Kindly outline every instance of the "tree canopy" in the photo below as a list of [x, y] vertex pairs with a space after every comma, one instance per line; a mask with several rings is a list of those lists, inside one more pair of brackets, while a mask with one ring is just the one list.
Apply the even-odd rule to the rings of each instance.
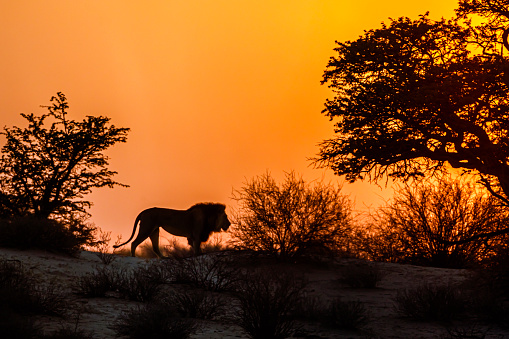
[[[414, 20], [405, 17], [393, 20], [379, 28], [367, 31], [355, 41], [337, 42], [336, 55], [331, 58], [324, 73], [322, 83], [327, 85], [334, 91], [334, 97], [326, 101], [323, 113], [335, 122], [335, 137], [320, 144], [319, 155], [315, 160], [318, 165], [332, 168], [339, 175], [345, 175], [350, 182], [366, 177], [376, 180], [386, 175], [394, 177], [406, 178], [430, 174], [447, 164], [475, 173], [490, 191], [509, 206], [509, 60], [505, 55], [509, 50], [509, 0], [462, 0], [456, 12], [456, 17], [449, 20], [431, 20], [427, 13]], [[470, 19], [474, 16], [481, 17], [481, 24], [473, 25]]]
[[46, 106], [49, 112], [40, 116], [21, 113], [28, 123], [26, 128], [15, 127], [9, 128], [5, 127], [2, 133], [7, 141], [1, 150], [0, 167], [0, 217], [32, 215], [43, 219], [51, 217], [66, 219], [77, 213], [83, 215], [92, 203], [82, 198], [95, 188], [122, 185], [111, 178], [117, 173], [108, 169], [108, 157], [104, 154], [105, 150], [116, 143], [126, 141], [129, 128], [119, 128], [109, 124], [110, 118], [99, 116], [88, 116], [81, 121], [67, 119], [68, 102], [64, 94], [60, 92], [51, 99], [52, 105]]

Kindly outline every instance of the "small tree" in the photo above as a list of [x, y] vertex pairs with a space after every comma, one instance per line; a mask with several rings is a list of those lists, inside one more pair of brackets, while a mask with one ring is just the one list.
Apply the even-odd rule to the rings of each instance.
[[373, 216], [373, 221], [364, 232], [363, 248], [371, 259], [387, 261], [403, 262], [442, 267], [467, 267], [496, 254], [495, 247], [505, 243], [500, 235], [496, 237], [484, 238], [479, 235], [505, 228], [509, 220], [506, 210], [495, 197], [476, 191], [472, 185], [456, 180], [451, 180], [446, 177], [440, 177], [436, 183], [420, 182], [415, 186], [405, 185], [387, 206], [380, 208]]
[[239, 202], [240, 207], [238, 213], [234, 217], [234, 224], [233, 235], [237, 248], [264, 251], [285, 258], [295, 257], [315, 252], [345, 250], [347, 246], [346, 238], [351, 229], [351, 204], [347, 197], [341, 194], [341, 189], [318, 182], [313, 185], [308, 184], [292, 172], [287, 174], [284, 182], [280, 185], [268, 174], [257, 177], [247, 182], [243, 188], [234, 192], [234, 199]]
[[[59, 92], [51, 99], [52, 105], [47, 107], [49, 112], [40, 116], [29, 114], [20, 114], [28, 121], [28, 126], [24, 128], [15, 127], [9, 128], [5, 127], [3, 132], [6, 142], [1, 151], [0, 166], [0, 217], [7, 218], [18, 216], [32, 215], [40, 219], [55, 218], [65, 220], [75, 220], [77, 215], [88, 215], [86, 208], [90, 207], [91, 202], [81, 199], [95, 188], [118, 185], [125, 186], [111, 179], [116, 172], [108, 170], [108, 158], [103, 152], [108, 148], [118, 142], [125, 142], [129, 128], [118, 128], [109, 124], [109, 118], [100, 116], [88, 116], [81, 122], [67, 119], [68, 104], [65, 95]], [[50, 123], [48, 128], [46, 123]]]

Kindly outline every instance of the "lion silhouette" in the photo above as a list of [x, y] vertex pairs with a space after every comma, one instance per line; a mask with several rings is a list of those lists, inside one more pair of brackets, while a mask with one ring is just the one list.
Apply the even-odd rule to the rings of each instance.
[[199, 203], [186, 210], [178, 210], [156, 207], [147, 209], [139, 213], [135, 221], [133, 231], [129, 239], [124, 243], [112, 247], [117, 248], [130, 242], [133, 238], [136, 232], [137, 225], [139, 224], [139, 230], [138, 235], [131, 245], [131, 254], [134, 258], [137, 246], [150, 236], [153, 250], [159, 257], [163, 257], [159, 248], [159, 228], [161, 227], [166, 231], [176, 236], [186, 237], [190, 246], [192, 246], [195, 256], [201, 253], [200, 243], [207, 241], [211, 233], [215, 232], [226, 231], [231, 224], [225, 211], [226, 206], [222, 204], [212, 203]]

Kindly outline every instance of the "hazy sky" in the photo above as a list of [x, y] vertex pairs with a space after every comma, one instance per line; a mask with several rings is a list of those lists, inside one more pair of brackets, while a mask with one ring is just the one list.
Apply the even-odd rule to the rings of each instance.
[[[334, 41], [354, 40], [366, 30], [379, 27], [382, 21], [403, 16], [414, 18], [430, 10], [430, 18], [452, 17], [457, 0], [408, 1], [294, 0], [237, 0], [93, 1], [16, 0], [0, 2], [0, 126], [25, 126], [18, 113], [42, 113], [50, 98], [59, 91], [66, 93], [70, 106], [70, 118], [81, 120], [86, 115], [105, 115], [117, 126], [131, 128], [127, 143], [114, 146], [109, 152], [111, 169], [120, 172], [115, 178], [131, 188], [99, 189], [86, 198], [93, 200], [92, 221], [104, 230], [129, 237], [136, 215], [143, 209], [155, 206], [184, 209], [197, 202], [210, 201], [233, 205], [231, 189], [239, 189], [245, 180], [269, 171], [278, 179], [287, 171], [294, 170], [308, 180], [324, 178], [328, 181], [343, 182], [329, 171], [313, 169], [308, 159], [317, 153], [317, 143], [333, 135], [333, 123], [320, 113], [331, 92], [319, 83], [328, 60], [333, 55]], [[388, 192], [368, 183], [343, 186], [359, 206], [377, 204]]]

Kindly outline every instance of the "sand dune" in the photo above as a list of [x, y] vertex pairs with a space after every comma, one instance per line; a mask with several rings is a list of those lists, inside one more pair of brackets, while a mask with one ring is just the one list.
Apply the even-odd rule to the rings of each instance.
[[[332, 265], [320, 265], [300, 264], [290, 269], [305, 273], [309, 282], [306, 292], [307, 296], [314, 296], [325, 302], [336, 297], [362, 302], [369, 311], [369, 321], [361, 330], [351, 331], [332, 329], [314, 322], [302, 323], [303, 333], [308, 333], [301, 338], [439, 338], [446, 337], [448, 328], [467, 328], [473, 325], [471, 318], [451, 323], [413, 321], [401, 316], [394, 307], [394, 299], [399, 291], [417, 286], [427, 282], [435, 284], [460, 283], [468, 278], [469, 270], [444, 269], [385, 263], [376, 263], [380, 271], [385, 275], [376, 289], [365, 289], [352, 288], [339, 282], [342, 269], [350, 269], [365, 263], [360, 259], [339, 259]], [[44, 283], [61, 285], [62, 291], [69, 294], [69, 303], [74, 310], [79, 310], [79, 328], [94, 332], [94, 338], [115, 338], [115, 332], [109, 327], [122, 312], [140, 304], [123, 298], [113, 293], [105, 298], [83, 298], [73, 293], [72, 285], [78, 277], [90, 272], [103, 265], [95, 253], [84, 251], [76, 258], [40, 251], [23, 251], [8, 249], [0, 249], [0, 260], [17, 260], [23, 263], [24, 267], [28, 268]], [[200, 326], [191, 338], [243, 338], [247, 337], [235, 323], [221, 317], [220, 320], [197, 320]], [[45, 331], [50, 332], [75, 321], [72, 317], [62, 318], [45, 316], [38, 318]], [[501, 329], [495, 326], [476, 324], [476, 330], [486, 332], [485, 338], [509, 338], [509, 329]], [[145, 259], [119, 256], [111, 265], [126, 268], [133, 268], [146, 263]]]

